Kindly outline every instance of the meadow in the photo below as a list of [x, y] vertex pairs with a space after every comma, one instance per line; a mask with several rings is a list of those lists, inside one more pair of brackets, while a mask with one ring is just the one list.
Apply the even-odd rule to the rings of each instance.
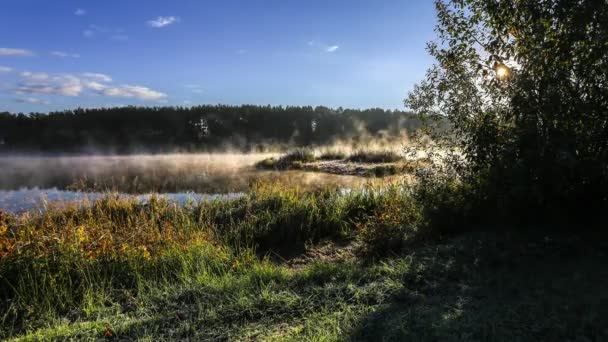
[[[117, 84], [107, 74], [50, 74], [20, 70], [14, 85], [7, 81], [5, 99], [16, 107], [50, 109], [70, 103], [85, 107], [46, 113], [0, 113], [0, 339], [12, 341], [65, 340], [350, 341], [608, 341], [608, 45], [608, 3], [604, 1], [520, 0], [435, 0], [436, 27], [426, 48], [433, 60], [420, 83], [407, 85], [406, 111], [315, 106], [205, 105], [157, 106], [182, 99], [141, 86], [117, 86], [134, 75], [117, 75]], [[223, 24], [219, 50], [205, 38], [205, 57], [198, 58], [188, 34], [132, 40], [126, 46], [136, 52], [138, 40], [175, 53], [161, 55], [165, 63], [175, 63], [181, 54], [162, 44], [178, 42], [190, 49], [183, 56], [202, 64], [167, 65], [154, 83], [164, 83], [169, 91], [182, 75], [206, 83], [199, 99], [280, 99], [297, 102], [382, 103], [379, 94], [410, 78], [387, 79], [421, 65], [408, 60], [422, 46], [401, 48], [398, 40], [427, 37], [400, 17], [391, 25], [392, 11], [383, 5], [380, 17], [358, 5], [322, 7], [308, 3], [293, 13], [313, 20], [291, 20], [289, 6], [248, 9], [245, 18], [262, 20], [262, 25], [247, 25], [245, 56], [217, 59], [236, 42]], [[312, 21], [319, 36], [307, 48], [318, 49], [333, 35], [341, 44], [327, 47], [324, 54], [300, 53], [270, 43], [309, 35]], [[114, 95], [162, 100], [143, 107], [90, 108], [95, 97]], [[42, 51], [1, 47], [0, 55], [36, 56], [25, 60], [47, 67]], [[180, 17], [158, 17], [175, 29], [192, 27], [192, 15]], [[113, 30], [90, 25], [84, 36], [100, 38]], [[230, 71], [199, 75], [216, 61]], [[242, 21], [232, 6], [227, 6], [230, 24]], [[427, 15], [411, 8], [418, 20], [409, 22], [421, 27]], [[45, 194], [60, 192], [73, 200], [49, 200]], [[25, 198], [26, 193], [38, 198], [25, 203], [5, 203]], [[122, 63], [119, 44], [108, 49]], [[367, 29], [351, 23], [382, 23]], [[10, 81], [13, 67], [0, 67]], [[14, 31], [29, 38], [30, 20], [26, 29]], [[143, 49], [147, 58], [153, 58], [155, 49]], [[268, 38], [262, 45], [252, 43], [261, 36]], [[109, 71], [115, 58], [105, 59]], [[59, 96], [75, 97], [69, 103]]]
[[[402, 181], [375, 183], [368, 181], [346, 188], [347, 183], [323, 182], [314, 187], [297, 181], [301, 173], [293, 175], [291, 184], [251, 178], [243, 197], [179, 204], [153, 194], [146, 203], [110, 192], [95, 201], [47, 205], [44, 211], [0, 215], [0, 338], [11, 340], [94, 340], [108, 338], [131, 340], [378, 340], [489, 340], [566, 339], [583, 336], [595, 341], [606, 337], [605, 304], [608, 300], [603, 285], [607, 282], [605, 244], [567, 233], [509, 232], [470, 228], [456, 234], [442, 228], [448, 214], [437, 215], [436, 205], [416, 182]], [[318, 178], [339, 176], [316, 172]], [[175, 170], [192, 170], [192, 164]]]

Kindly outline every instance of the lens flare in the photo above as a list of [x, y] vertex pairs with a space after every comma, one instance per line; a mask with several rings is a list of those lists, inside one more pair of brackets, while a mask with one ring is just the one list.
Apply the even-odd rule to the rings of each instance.
[[508, 67], [501, 65], [502, 66], [497, 66], [495, 72], [496, 70], [496, 74], [499, 79], [503, 79], [507, 78], [510, 74]]

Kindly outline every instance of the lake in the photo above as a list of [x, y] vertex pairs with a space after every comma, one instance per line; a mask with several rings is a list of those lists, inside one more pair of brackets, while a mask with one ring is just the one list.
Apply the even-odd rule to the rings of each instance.
[[44, 210], [46, 204], [70, 203], [85, 200], [92, 201], [110, 192], [117, 193], [121, 196], [134, 196], [143, 201], [154, 193], [180, 204], [192, 201], [232, 198], [246, 194], [253, 182], [267, 182], [287, 186], [297, 186], [311, 190], [329, 186], [337, 188], [355, 188], [372, 184], [392, 182], [394, 179], [377, 179], [312, 172], [296, 171], [263, 171], [255, 169], [253, 165], [259, 160], [278, 155], [270, 153], [220, 153], [214, 154], [203, 153], [197, 154], [136, 155], [124, 156], [8, 156], [0, 157], [0, 210], [7, 212], [16, 213], [33, 210]]

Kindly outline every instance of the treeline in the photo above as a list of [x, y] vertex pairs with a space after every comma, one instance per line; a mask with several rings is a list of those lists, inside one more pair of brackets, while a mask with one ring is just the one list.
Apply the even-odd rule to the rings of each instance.
[[406, 112], [377, 109], [360, 110], [307, 106], [303, 107], [206, 105], [193, 107], [127, 107], [68, 110], [46, 114], [38, 113], [22, 114], [0, 113], [0, 152], [9, 153], [70, 153], [89, 152], [112, 153], [188, 151], [208, 151], [232, 149], [249, 151], [266, 149], [270, 146], [283, 147], [322, 145], [350, 139], [396, 139], [419, 128], [421, 123], [416, 115]]

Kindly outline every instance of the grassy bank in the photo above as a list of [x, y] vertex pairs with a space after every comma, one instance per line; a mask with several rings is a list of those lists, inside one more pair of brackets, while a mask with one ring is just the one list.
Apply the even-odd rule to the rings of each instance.
[[301, 170], [344, 175], [354, 175], [368, 177], [382, 177], [414, 172], [415, 168], [416, 162], [407, 160], [400, 154], [391, 150], [373, 150], [365, 151], [363, 150], [355, 151], [349, 154], [339, 150], [326, 150], [315, 153], [313, 150], [302, 149], [292, 151], [279, 157], [270, 157], [260, 161], [255, 164], [256, 168], [264, 170]]
[[598, 340], [607, 337], [605, 315], [607, 272], [605, 246], [567, 235], [472, 233], [446, 238], [423, 239], [430, 233], [411, 189], [395, 187], [378, 191], [367, 189], [346, 193], [330, 190], [310, 192], [258, 184], [246, 198], [231, 201], [194, 204], [183, 208], [155, 198], [148, 205], [110, 196], [89, 206], [51, 210], [39, 216], [5, 217], [0, 218], [0, 290], [0, 338], [41, 339], [96, 339], [106, 337], [149, 340], [168, 339], [246, 340], [376, 340], [380, 338], [398, 340], [472, 340], [565, 339], [579, 337]]

